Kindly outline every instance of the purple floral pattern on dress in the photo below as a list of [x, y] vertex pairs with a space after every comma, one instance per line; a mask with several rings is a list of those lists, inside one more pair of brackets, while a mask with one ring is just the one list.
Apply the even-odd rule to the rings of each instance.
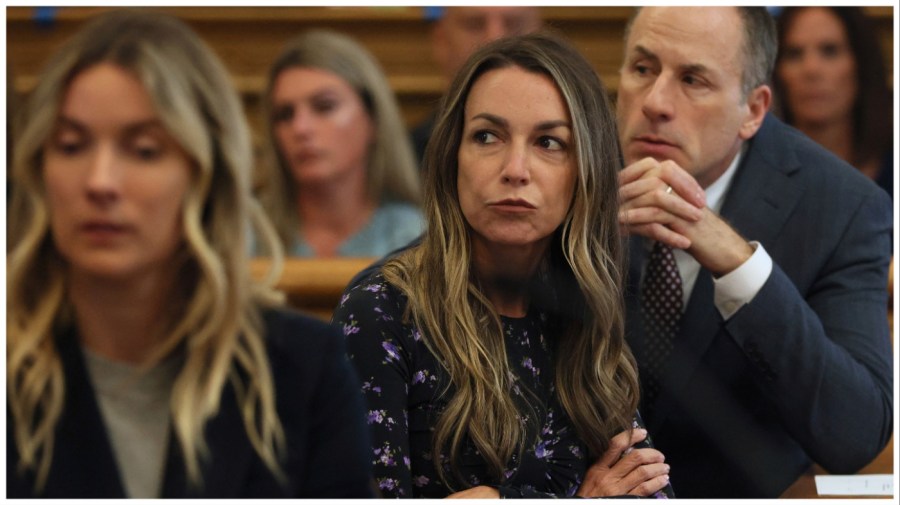
[[[515, 454], [507, 464], [500, 479], [491, 475], [483, 458], [469, 439], [463, 441], [457, 464], [463, 480], [449, 485], [441, 480], [435, 469], [432, 439], [435, 423], [453, 392], [446, 370], [429, 350], [419, 329], [403, 319], [407, 301], [400, 292], [388, 284], [379, 273], [368, 277], [347, 290], [334, 314], [334, 322], [342, 328], [347, 340], [348, 354], [364, 381], [362, 390], [369, 407], [367, 419], [372, 434], [374, 476], [383, 497], [444, 497], [454, 491], [481, 484], [496, 486], [504, 497], [573, 497], [589, 464], [587, 448], [579, 439], [567, 415], [558, 402], [553, 381], [554, 374], [552, 334], [548, 333], [550, 319], [544, 313], [530, 313], [524, 318], [501, 318], [510, 370], [510, 386], [513, 397], [520, 405], [520, 420], [527, 429], [526, 447], [520, 458]], [[446, 448], [436, 456], [449, 479], [453, 476]]]

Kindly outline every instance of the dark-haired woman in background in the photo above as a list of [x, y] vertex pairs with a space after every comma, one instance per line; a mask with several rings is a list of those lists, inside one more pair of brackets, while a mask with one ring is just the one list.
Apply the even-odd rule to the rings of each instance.
[[778, 17], [779, 49], [775, 74], [775, 91], [785, 120], [874, 180], [893, 196], [893, 110], [891, 93], [887, 83], [883, 57], [873, 24], [860, 7], [787, 7]]

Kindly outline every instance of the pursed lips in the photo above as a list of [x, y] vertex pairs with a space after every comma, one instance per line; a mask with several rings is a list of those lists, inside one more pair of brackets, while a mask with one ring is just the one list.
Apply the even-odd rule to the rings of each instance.
[[313, 149], [306, 149], [302, 150], [293, 152], [292, 159], [296, 162], [301, 163], [319, 158], [321, 155], [321, 151]]
[[505, 199], [497, 201], [488, 203], [489, 206], [507, 209], [512, 209], [533, 210], [537, 208], [536, 206], [526, 200], [522, 199]]
[[81, 223], [80, 229], [90, 233], [121, 233], [126, 231], [130, 228], [127, 225], [107, 220], [92, 220]]

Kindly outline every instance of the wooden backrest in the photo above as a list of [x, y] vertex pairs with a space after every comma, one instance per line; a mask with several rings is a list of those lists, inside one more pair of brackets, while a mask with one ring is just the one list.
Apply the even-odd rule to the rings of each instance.
[[[288, 302], [292, 307], [317, 316], [326, 321], [330, 320], [333, 309], [338, 305], [342, 292], [354, 275], [375, 261], [375, 258], [288, 258], [276, 287], [285, 292]], [[268, 270], [271, 261], [264, 258], [256, 258], [251, 261], [251, 271], [256, 278], [262, 278]]]

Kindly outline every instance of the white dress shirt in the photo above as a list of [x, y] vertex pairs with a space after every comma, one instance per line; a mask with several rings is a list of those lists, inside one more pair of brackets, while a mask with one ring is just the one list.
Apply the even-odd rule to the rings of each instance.
[[[714, 289], [714, 304], [724, 319], [728, 320], [744, 305], [750, 302], [764, 285], [772, 271], [772, 260], [761, 244], [755, 241], [749, 241], [750, 245], [754, 248], [754, 252], [750, 258], [735, 270], [719, 278], [713, 277]], [[708, 208], [717, 214], [719, 213], [740, 161], [743, 155], [743, 150], [741, 150], [724, 173], [718, 179], [705, 189]], [[672, 249], [682, 279], [683, 299], [683, 307], [686, 308], [700, 269], [700, 264], [688, 253], [681, 249]]]

